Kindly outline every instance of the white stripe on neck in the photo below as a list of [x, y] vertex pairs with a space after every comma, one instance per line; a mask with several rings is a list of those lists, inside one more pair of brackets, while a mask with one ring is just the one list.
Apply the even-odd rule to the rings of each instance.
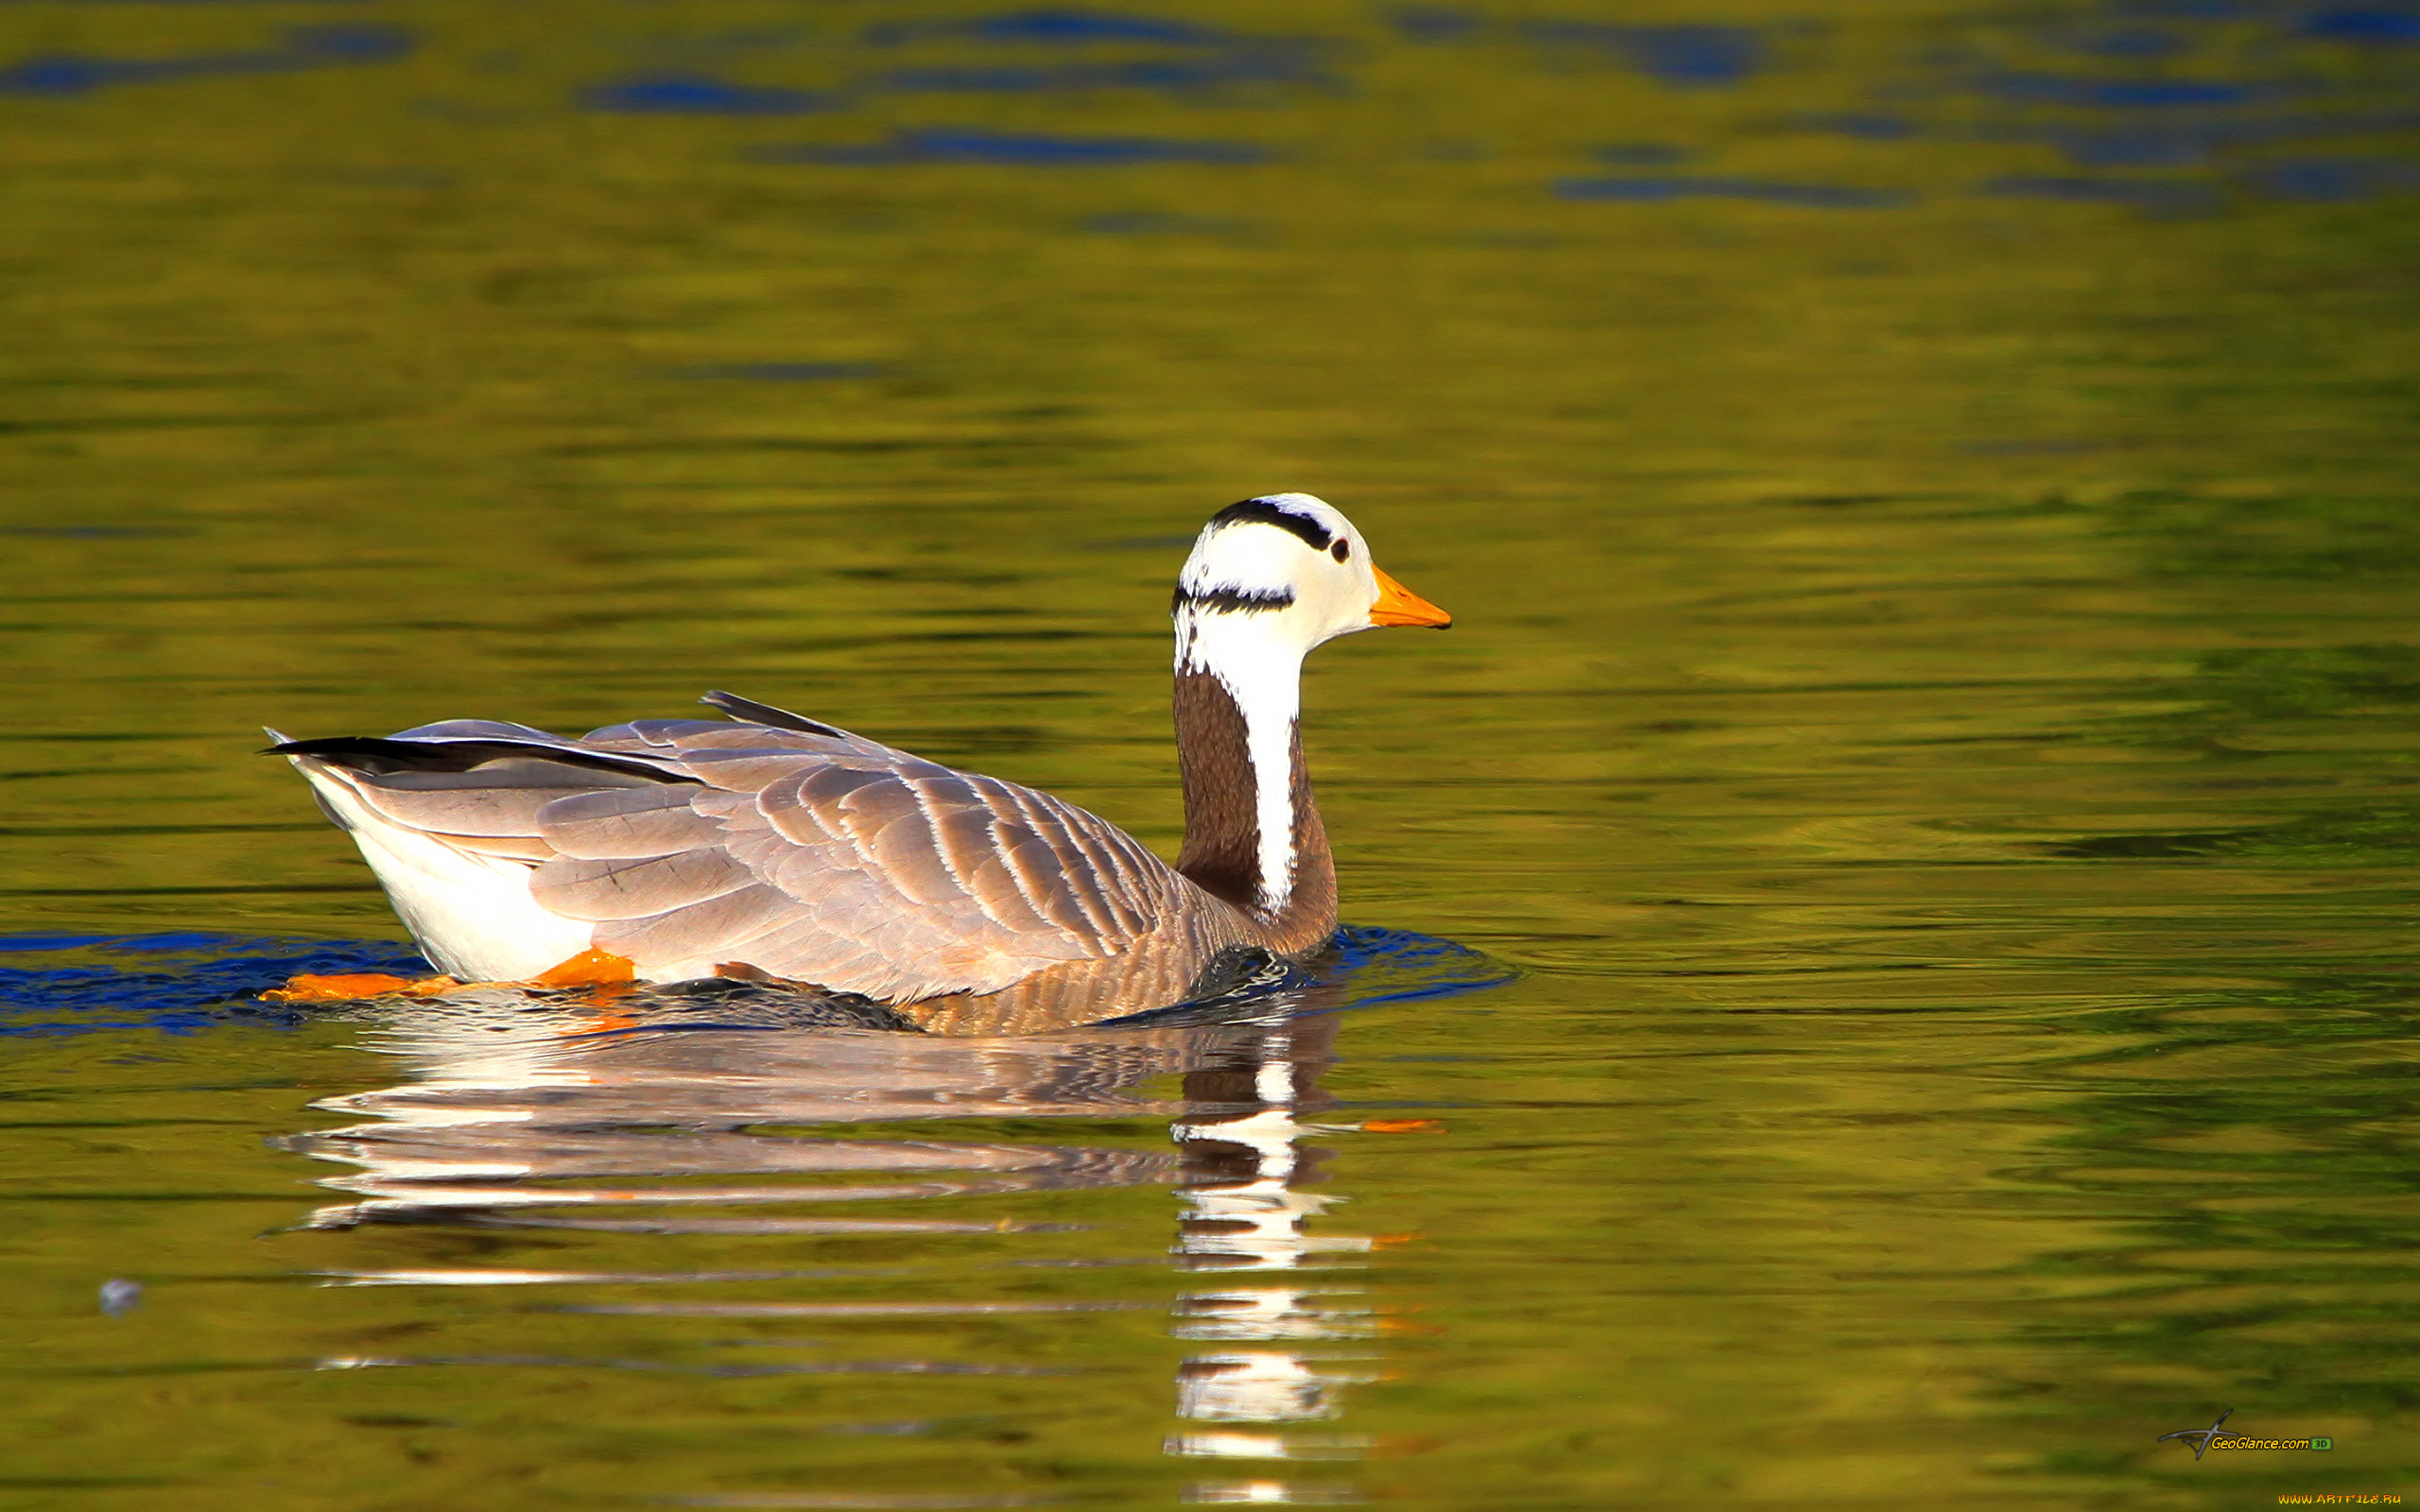
[[1271, 914], [1285, 906], [1293, 892], [1296, 853], [1292, 775], [1294, 732], [1300, 707], [1300, 675], [1305, 650], [1296, 631], [1276, 614], [1207, 610], [1187, 607], [1179, 615], [1176, 665], [1180, 672], [1208, 673], [1216, 678], [1235, 700], [1245, 723], [1247, 757], [1253, 783], [1257, 846], [1256, 906]]

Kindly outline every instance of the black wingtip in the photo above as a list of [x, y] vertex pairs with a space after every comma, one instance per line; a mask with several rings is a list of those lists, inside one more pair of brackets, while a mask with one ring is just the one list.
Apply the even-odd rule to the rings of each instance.
[[498, 739], [414, 740], [392, 738], [339, 736], [281, 742], [262, 753], [320, 758], [376, 777], [401, 771], [465, 772], [498, 760], [531, 760], [640, 777], [665, 783], [696, 783], [701, 780], [666, 769], [648, 761], [606, 751], [586, 750], [553, 745]]
[[295, 739], [284, 736], [281, 732], [269, 730], [276, 743], [261, 749], [257, 754], [292, 756], [299, 755], [336, 755], [362, 753], [367, 741], [357, 737], [326, 737], [312, 739]]
[[343, 765], [366, 765], [365, 769], [406, 769], [417, 766], [461, 767], [469, 764], [463, 760], [464, 748], [429, 745], [374, 737], [336, 736], [302, 739], [284, 739], [263, 749], [262, 754], [329, 759]]

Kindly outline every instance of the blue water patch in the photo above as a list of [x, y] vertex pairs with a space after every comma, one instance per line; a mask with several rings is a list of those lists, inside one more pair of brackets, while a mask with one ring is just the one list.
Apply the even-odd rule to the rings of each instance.
[[972, 163], [1022, 166], [1101, 166], [1178, 163], [1236, 164], [1267, 163], [1276, 156], [1268, 149], [1248, 144], [1151, 138], [1002, 133], [967, 129], [930, 129], [895, 131], [888, 143], [866, 145], [767, 145], [745, 149], [746, 160], [760, 163], [845, 164]]
[[2151, 110], [2247, 105], [2286, 94], [2285, 85], [2205, 79], [2136, 79], [2083, 77], [2035, 72], [2011, 71], [1985, 76], [1976, 81], [1978, 94], [2015, 103], [2090, 109]]
[[1423, 44], [1436, 44], [1465, 40], [1482, 31], [1484, 24], [1479, 18], [1467, 12], [1436, 7], [1409, 6], [1392, 8], [1383, 12], [1385, 18], [1405, 40]]
[[1564, 199], [1652, 203], [1702, 198], [1731, 198], [1803, 207], [1832, 209], [1875, 209], [1900, 206], [1913, 202], [1913, 197], [1902, 192], [1849, 186], [1784, 182], [1723, 177], [1656, 176], [1646, 177], [1565, 178], [1554, 181], [1553, 193]]
[[2420, 192], [2420, 164], [2388, 159], [2340, 157], [2304, 157], [2256, 163], [2239, 171], [2246, 187], [2273, 198], [2327, 203], [2350, 202], [2390, 195], [2407, 195]]
[[944, 22], [887, 22], [872, 25], [863, 31], [863, 40], [873, 45], [895, 45], [938, 36], [1003, 44], [1063, 44], [1136, 43], [1188, 46], [1225, 46], [1243, 40], [1233, 34], [1184, 22], [1161, 18], [1077, 9], [1042, 9], [1013, 11]]
[[[1799, 127], [1877, 142], [1915, 140], [2038, 144], [2057, 151], [2077, 173], [2000, 179], [1981, 187], [1995, 196], [2123, 204], [2159, 215], [2204, 212], [2235, 198], [2343, 202], [2409, 192], [2405, 169], [2386, 158], [2304, 157], [2246, 163], [2241, 154], [2295, 144], [2408, 131], [2420, 125], [2420, 82], [2399, 60], [2380, 58], [2353, 72], [2323, 50], [2348, 46], [2378, 51], [2420, 48], [2420, 0], [2106, 0], [2062, 19], [1977, 35], [1927, 60], [1936, 77], [1883, 81], [1869, 90], [1867, 108], [1798, 118]], [[2110, 70], [2037, 66], [2046, 49], [2115, 60]], [[2200, 180], [2157, 173], [2163, 170], [2206, 169]], [[2248, 25], [2262, 28], [2255, 39], [2236, 29]], [[1916, 101], [1938, 102], [1936, 115]]]
[[257, 994], [300, 973], [384, 972], [416, 978], [432, 970], [410, 947], [385, 942], [329, 941], [192, 933], [164, 933], [132, 936], [60, 934], [0, 935], [0, 1036], [59, 1035], [134, 1028], [180, 1034], [231, 1022], [291, 1028], [310, 1016], [288, 1006], [258, 1003]]
[[1769, 51], [1763, 35], [1750, 27], [1713, 25], [1626, 26], [1577, 21], [1541, 21], [1525, 24], [1520, 32], [1530, 41], [1558, 49], [1591, 49], [1615, 55], [1639, 72], [1666, 85], [1680, 88], [1704, 88], [1736, 85], [1762, 69]]
[[2200, 165], [2209, 159], [2214, 143], [2210, 132], [2185, 129], [2141, 128], [2048, 132], [2048, 138], [2070, 163], [2083, 167], [2166, 167]]
[[1178, 94], [1199, 94], [1243, 84], [1308, 87], [1341, 93], [1345, 82], [1306, 52], [1270, 50], [1209, 56], [1050, 65], [937, 66], [898, 69], [875, 75], [866, 81], [872, 87], [893, 93], [1029, 94], [1113, 89], [1157, 90]]
[[1945, 140], [2042, 144], [2055, 148], [2073, 165], [2083, 168], [2203, 167], [2231, 149], [2404, 130], [2420, 126], [2420, 109], [2374, 109], [2333, 112], [2299, 112], [2238, 114], [2204, 110], [2090, 125], [2004, 120], [1931, 129], [1897, 116], [1815, 115], [1797, 118], [1804, 129], [1837, 132], [1879, 142], [1915, 137]]
[[666, 369], [663, 376], [700, 380], [729, 380], [781, 383], [831, 381], [879, 377], [889, 370], [880, 364], [839, 362], [763, 362], [699, 365]]
[[295, 27], [286, 31], [278, 46], [254, 50], [135, 59], [68, 53], [34, 55], [0, 71], [0, 93], [74, 97], [112, 87], [233, 76], [270, 74], [335, 66], [354, 66], [397, 61], [414, 51], [413, 34], [403, 28], [384, 26]]
[[1922, 133], [1922, 128], [1905, 117], [1876, 112], [1841, 112], [1813, 114], [1798, 117], [1795, 123], [1801, 129], [1837, 133], [1867, 140], [1883, 141], [1904, 140]]
[[861, 37], [873, 46], [895, 46], [937, 40], [1001, 46], [1176, 50], [1172, 56], [1098, 58], [1078, 61], [1011, 63], [943, 63], [886, 70], [861, 82], [869, 88], [895, 93], [1031, 94], [1107, 89], [1138, 89], [1194, 94], [1235, 85], [1308, 86], [1334, 92], [1344, 84], [1324, 63], [1341, 45], [1334, 39], [1247, 34], [1167, 18], [1083, 9], [1041, 9], [1011, 11], [942, 21], [886, 21], [867, 26]]
[[2303, 18], [2296, 30], [2304, 37], [2365, 46], [2398, 46], [2420, 45], [2420, 11], [2377, 8], [2348, 8], [2318, 10]]
[[2010, 176], [1990, 180], [1979, 188], [1986, 195], [2006, 198], [2028, 198], [2124, 205], [2157, 214], [2183, 215], [2215, 210], [2222, 198], [2215, 185], [2197, 180], [2175, 179], [2145, 179]]
[[1770, 50], [1765, 34], [1755, 27], [1715, 24], [1627, 25], [1587, 20], [1550, 19], [1529, 21], [1500, 31], [1488, 18], [1470, 11], [1438, 6], [1404, 6], [1383, 10], [1383, 17], [1406, 41], [1429, 45], [1484, 40], [1500, 34], [1525, 41], [1561, 58], [1582, 57], [1618, 62], [1670, 87], [1707, 88], [1738, 84], [1768, 66]]
[[2262, 13], [2266, 7], [2263, 0], [2118, 0], [2110, 9], [2113, 14], [2150, 19], [2210, 23], [2225, 23], [2252, 19]]
[[584, 88], [578, 98], [586, 110], [616, 113], [782, 115], [809, 113], [843, 108], [849, 101], [846, 95], [832, 92], [738, 84], [700, 73], [663, 72], [630, 76]]

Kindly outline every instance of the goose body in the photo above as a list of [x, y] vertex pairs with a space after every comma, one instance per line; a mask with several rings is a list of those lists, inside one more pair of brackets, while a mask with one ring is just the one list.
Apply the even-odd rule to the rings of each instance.
[[1180, 1001], [1222, 965], [1251, 952], [1297, 958], [1324, 947], [1338, 925], [1334, 868], [1305, 766], [1298, 723], [1301, 659], [1324, 639], [1383, 625], [1446, 626], [1448, 617], [1375, 570], [1358, 533], [1337, 509], [1305, 494], [1278, 494], [1232, 505], [1203, 527], [1177, 585], [1174, 714], [1186, 811], [1185, 844], [1172, 866], [1110, 822], [1032, 788], [943, 765], [815, 720], [721, 693], [707, 696], [729, 719], [652, 719], [608, 727], [575, 739], [500, 720], [454, 719], [385, 736], [281, 742], [331, 818], [351, 833], [424, 953], [441, 971], [467, 980], [524, 981], [588, 950], [628, 958], [648, 982], [758, 973], [897, 1005], [930, 1029], [994, 1032], [1107, 1017]]

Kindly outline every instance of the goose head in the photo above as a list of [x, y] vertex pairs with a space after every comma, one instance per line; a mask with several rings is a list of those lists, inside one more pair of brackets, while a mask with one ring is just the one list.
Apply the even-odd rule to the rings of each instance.
[[1334, 507], [1305, 493], [1281, 493], [1248, 499], [1220, 511], [1205, 526], [1181, 574], [1172, 607], [1176, 631], [1175, 720], [1186, 806], [1186, 840], [1177, 868], [1214, 895], [1242, 907], [1281, 953], [1314, 948], [1332, 935], [1336, 920], [1334, 872], [1322, 827], [1312, 801], [1298, 730], [1301, 668], [1309, 649], [1338, 636], [1388, 626], [1448, 627], [1450, 617], [1378, 571], [1359, 532]]
[[1298, 672], [1301, 660], [1313, 646], [1339, 636], [1389, 626], [1448, 628], [1451, 616], [1408, 590], [1375, 566], [1360, 532], [1336, 507], [1307, 493], [1280, 493], [1245, 500], [1222, 509], [1204, 526], [1180, 576], [1172, 606], [1178, 632], [1177, 669], [1215, 673], [1233, 687]]

